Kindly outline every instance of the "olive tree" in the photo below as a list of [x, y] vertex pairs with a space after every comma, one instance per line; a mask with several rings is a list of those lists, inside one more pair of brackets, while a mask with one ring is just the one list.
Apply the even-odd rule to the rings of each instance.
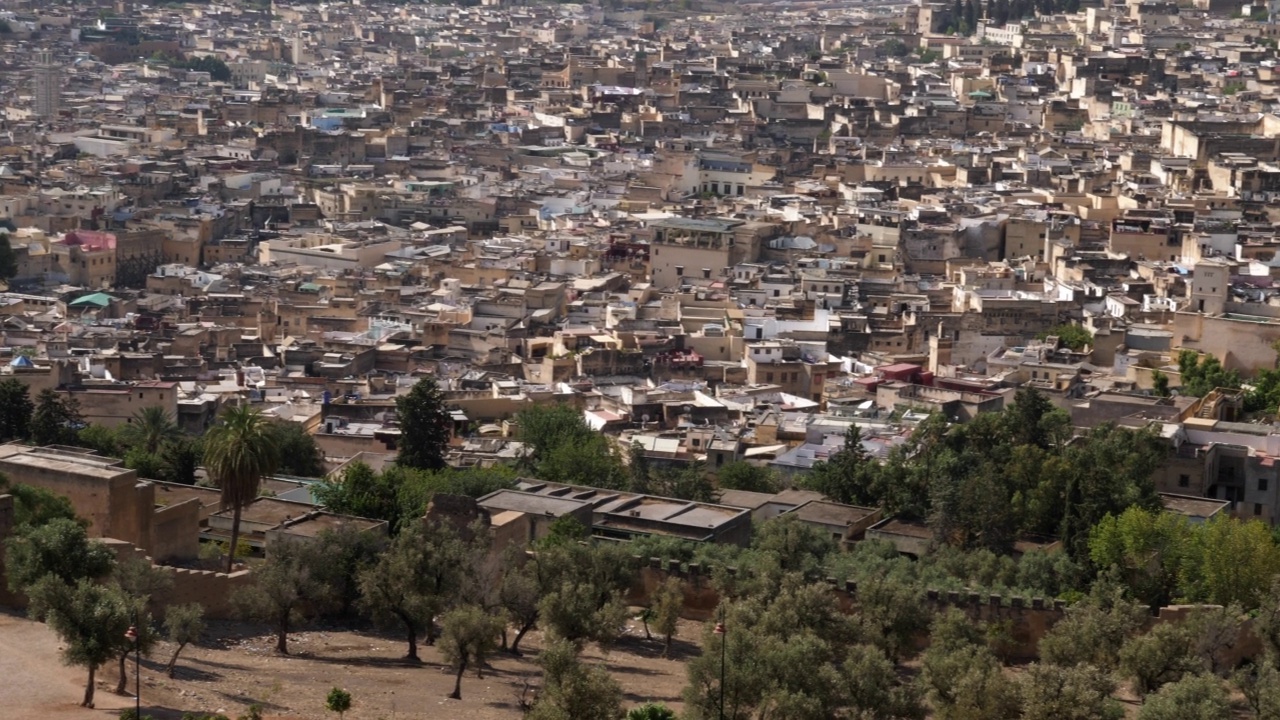
[[439, 645], [442, 655], [456, 671], [455, 686], [449, 697], [453, 699], [461, 699], [461, 685], [463, 674], [468, 667], [474, 665], [477, 670], [477, 677], [482, 677], [483, 662], [496, 649], [503, 624], [501, 619], [485, 612], [482, 608], [472, 605], [466, 605], [451, 610], [442, 617], [442, 632]]

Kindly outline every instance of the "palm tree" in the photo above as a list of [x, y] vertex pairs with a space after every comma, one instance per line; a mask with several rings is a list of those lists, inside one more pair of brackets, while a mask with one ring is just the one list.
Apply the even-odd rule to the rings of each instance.
[[233, 508], [233, 523], [227, 571], [231, 573], [239, 534], [242, 508], [258, 496], [262, 479], [274, 473], [279, 465], [279, 452], [270, 421], [257, 410], [247, 405], [230, 406], [222, 412], [221, 421], [208, 432], [205, 445], [204, 462], [210, 477], [221, 490], [221, 504], [224, 509]]
[[148, 407], [140, 410], [133, 415], [129, 422], [120, 432], [121, 441], [128, 446], [142, 449], [150, 455], [155, 455], [166, 442], [180, 438], [182, 433], [172, 416], [161, 407]]

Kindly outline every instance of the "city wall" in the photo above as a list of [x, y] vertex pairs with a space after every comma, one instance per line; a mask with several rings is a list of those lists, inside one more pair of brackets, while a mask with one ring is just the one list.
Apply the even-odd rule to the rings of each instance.
[[[1056, 623], [1064, 617], [1067, 605], [1061, 600], [956, 591], [927, 590], [925, 598], [926, 608], [936, 613], [952, 608], [960, 610], [975, 622], [1007, 623], [1012, 642], [1008, 651], [1011, 659], [1021, 661], [1038, 660], [1039, 643]], [[636, 557], [642, 566], [625, 599], [630, 605], [647, 606], [655, 590], [670, 577], [677, 577], [682, 581], [683, 599], [681, 618], [704, 622], [714, 618], [720, 598], [709, 569], [691, 563], [684, 567], [678, 561]], [[1263, 649], [1261, 641], [1253, 630], [1254, 621], [1251, 617], [1243, 622], [1239, 635], [1221, 651], [1219, 660], [1225, 667], [1233, 667], [1260, 654]], [[827, 577], [833, 599], [846, 614], [857, 611], [858, 586], [856, 582]], [[1179, 605], [1162, 608], [1149, 619], [1148, 627], [1167, 622], [1184, 622], [1198, 609], [1209, 606]], [[923, 633], [917, 640], [917, 648], [924, 649], [928, 644], [928, 635]], [[730, 574], [736, 574], [736, 568], [726, 568]]]
[[[221, 572], [153, 565], [170, 576], [170, 587], [158, 593], [152, 599], [153, 605], [162, 615], [164, 609], [171, 605], [193, 603], [197, 602], [204, 606], [207, 619], [231, 619], [233, 615], [232, 596], [238, 590], [252, 583], [252, 573], [246, 569], [229, 574]], [[104, 543], [115, 553], [117, 560], [122, 562], [134, 557], [151, 563], [151, 558], [138, 548], [124, 541], [105, 539]]]
[[[166, 566], [156, 566], [169, 575], [172, 581], [169, 588], [153, 597], [153, 601], [161, 614], [164, 608], [171, 605], [198, 602], [205, 607], [207, 617], [214, 619], [230, 619], [233, 615], [231, 598], [235, 591], [250, 584], [253, 578], [249, 571], [243, 570], [231, 574]], [[9, 592], [4, 571], [4, 542], [12, 533], [14, 517], [14, 498], [9, 495], [0, 495], [0, 607], [24, 609], [28, 599], [22, 594]], [[115, 554], [118, 561], [136, 558], [151, 562], [151, 558], [142, 550], [127, 541], [107, 538], [101, 541]]]

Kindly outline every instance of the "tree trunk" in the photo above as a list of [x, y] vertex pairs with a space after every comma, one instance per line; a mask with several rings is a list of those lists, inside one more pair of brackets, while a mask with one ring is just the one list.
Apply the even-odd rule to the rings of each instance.
[[288, 655], [287, 637], [289, 630], [289, 625], [288, 610], [286, 610], [280, 618], [278, 626], [276, 650], [278, 653]]
[[668, 655], [671, 647], [672, 641], [672, 633], [666, 633], [664, 640], [664, 647], [662, 657], [665, 659]]
[[519, 644], [528, 631], [532, 629], [535, 623], [533, 622], [529, 622], [522, 625], [518, 631], [509, 648], [509, 652], [514, 655], [520, 655], [519, 649]]
[[167, 676], [171, 678], [174, 676], [176, 662], [181, 652], [185, 647], [185, 643], [181, 643], [175, 650], [166, 668]]
[[455, 686], [453, 691], [448, 697], [458, 700], [461, 700], [461, 683], [463, 675], [467, 665], [466, 659], [464, 656], [460, 661], [455, 680]]
[[115, 692], [120, 695], [126, 694], [127, 672], [126, 663], [129, 653], [128, 649], [121, 654], [119, 661], [119, 680]]
[[508, 648], [508, 626], [504, 625], [501, 634], [501, 650], [506, 651]]
[[434, 646], [435, 640], [435, 634], [434, 617], [432, 617], [427, 620], [425, 629], [426, 635], [425, 641], [428, 646]]
[[407, 630], [408, 651], [404, 659], [417, 663], [420, 662], [417, 647], [417, 628], [413, 623], [402, 617], [402, 619], [405, 623]]
[[236, 505], [233, 511], [233, 523], [228, 553], [227, 568], [226, 573], [230, 575], [233, 571], [235, 555], [240, 533], [241, 507]]
[[89, 665], [88, 680], [83, 700], [80, 706], [90, 708], [94, 708], [94, 697], [95, 683], [96, 665]]
[[652, 636], [650, 630], [647, 617], [642, 616], [642, 621], [644, 629], [646, 636], [646, 640], [652, 640]]

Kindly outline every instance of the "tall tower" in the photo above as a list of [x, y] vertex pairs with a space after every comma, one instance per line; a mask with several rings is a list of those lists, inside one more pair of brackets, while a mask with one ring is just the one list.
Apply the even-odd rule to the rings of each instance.
[[58, 115], [61, 87], [61, 67], [55, 63], [51, 51], [43, 50], [37, 54], [37, 61], [33, 68], [34, 78], [34, 109], [37, 116], [46, 119], [53, 119]]

